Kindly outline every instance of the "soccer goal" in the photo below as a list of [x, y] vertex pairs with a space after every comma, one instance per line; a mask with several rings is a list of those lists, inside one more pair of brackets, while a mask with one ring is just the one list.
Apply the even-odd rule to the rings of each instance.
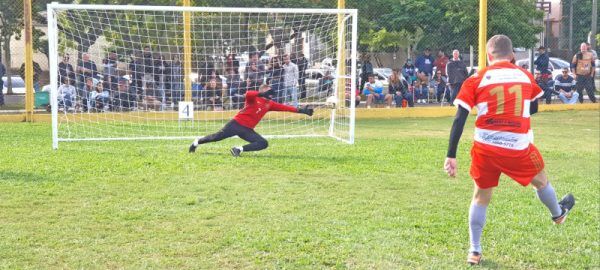
[[294, 106], [309, 106], [316, 109], [312, 118], [299, 114], [270, 112], [256, 129], [267, 137], [331, 137], [349, 143], [354, 143], [356, 77], [357, 11], [349, 9], [300, 9], [232, 8], [112, 5], [85, 5], [52, 3], [48, 5], [48, 30], [50, 66], [53, 148], [58, 148], [58, 142], [104, 140], [189, 139], [217, 131], [244, 106], [244, 92], [258, 89], [259, 85], [268, 84], [273, 89], [275, 101]]

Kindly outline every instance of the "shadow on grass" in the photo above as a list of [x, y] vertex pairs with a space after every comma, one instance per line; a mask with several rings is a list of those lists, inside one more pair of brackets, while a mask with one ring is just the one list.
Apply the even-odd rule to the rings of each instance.
[[0, 181], [4, 182], [5, 181], [31, 182], [41, 182], [52, 181], [56, 179], [46, 175], [27, 172], [18, 172], [4, 171], [0, 171]]
[[487, 269], [503, 269], [503, 267], [502, 267], [495, 262], [491, 260], [486, 259], [482, 259], [480, 266], [481, 267]]

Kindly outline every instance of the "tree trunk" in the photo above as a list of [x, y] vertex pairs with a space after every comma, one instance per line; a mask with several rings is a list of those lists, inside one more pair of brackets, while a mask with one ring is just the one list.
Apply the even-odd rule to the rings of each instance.
[[10, 40], [11, 36], [5, 36], [4, 39], [4, 57], [6, 65], [7, 89], [7, 95], [11, 95], [13, 94], [12, 87], [12, 72], [11, 57]]

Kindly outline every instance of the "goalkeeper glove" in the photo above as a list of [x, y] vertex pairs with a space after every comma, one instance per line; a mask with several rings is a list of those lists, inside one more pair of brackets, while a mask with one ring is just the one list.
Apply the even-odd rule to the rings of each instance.
[[308, 115], [308, 116], [312, 116], [314, 112], [314, 109], [306, 107], [301, 107], [303, 108], [298, 108], [297, 111], [298, 113], [302, 113]]

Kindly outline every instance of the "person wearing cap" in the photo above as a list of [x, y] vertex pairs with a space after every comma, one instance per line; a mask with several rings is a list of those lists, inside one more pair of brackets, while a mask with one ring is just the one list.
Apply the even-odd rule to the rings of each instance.
[[538, 49], [539, 54], [537, 58], [534, 62], [534, 63], [536, 70], [540, 71], [542, 78], [546, 81], [551, 77], [551, 73], [549, 69], [549, 57], [547, 53], [546, 52], [545, 47], [541, 46]]
[[428, 88], [429, 80], [433, 72], [433, 68], [435, 60], [431, 54], [429, 48], [426, 48], [421, 56], [418, 57], [415, 62], [415, 66], [417, 69], [417, 77], [420, 83], [419, 82], [417, 86], [416, 93], [417, 103], [427, 103], [428, 95]]
[[580, 94], [572, 89], [575, 87], [575, 81], [573, 77], [569, 75], [569, 69], [565, 67], [562, 70], [562, 74], [556, 77], [554, 85], [555, 89], [558, 93], [560, 99], [566, 104], [576, 104], [576, 103]]
[[551, 99], [553, 94], [557, 94], [552, 88], [550, 84], [547, 80], [543, 78], [541, 72], [537, 70], [535, 70], [534, 75], [535, 80], [537, 85], [543, 90], [544, 94], [541, 98], [545, 98], [546, 104], [551, 104]]

